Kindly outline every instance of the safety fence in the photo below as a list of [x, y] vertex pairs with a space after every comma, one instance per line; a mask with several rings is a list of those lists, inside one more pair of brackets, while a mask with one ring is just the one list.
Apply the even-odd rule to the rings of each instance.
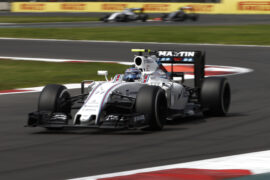
[[181, 7], [186, 6], [193, 7], [194, 11], [198, 13], [207, 14], [270, 14], [270, 1], [262, 0], [254, 0], [250, 1], [240, 0], [224, 0], [220, 3], [144, 3], [138, 2], [134, 3], [122, 2], [50, 2], [46, 3], [34, 2], [18, 2], [12, 3], [11, 8], [12, 12], [105, 12], [111, 12], [120, 11], [126, 8], [144, 8], [145, 13], [166, 13], [170, 12], [175, 11]]

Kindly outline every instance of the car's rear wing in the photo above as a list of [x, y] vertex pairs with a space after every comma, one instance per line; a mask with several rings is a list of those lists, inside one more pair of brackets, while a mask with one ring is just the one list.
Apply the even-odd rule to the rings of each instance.
[[171, 64], [171, 69], [170, 71], [173, 78], [175, 72], [174, 69], [174, 64], [193, 64], [194, 66], [194, 76], [195, 87], [200, 88], [202, 84], [202, 82], [204, 78], [205, 73], [204, 69], [205, 65], [205, 53], [200, 51], [174, 51], [163, 50], [159, 51], [156, 51], [155, 53], [159, 60], [159, 63], [163, 64], [165, 63], [167, 64]]
[[[158, 62], [157, 63], [161, 65], [164, 64], [171, 64], [170, 74], [171, 78], [178, 76], [176, 75], [182, 72], [174, 72], [174, 64], [193, 64], [194, 66], [194, 84], [195, 88], [201, 88], [202, 82], [204, 78], [205, 73], [204, 69], [205, 65], [205, 53], [201, 51], [184, 51], [166, 50], [152, 51], [148, 49], [132, 49], [132, 52], [137, 52], [140, 56], [144, 53], [148, 53], [150, 55], [154, 55], [158, 58]], [[165, 68], [160, 68], [166, 72], [167, 72]]]

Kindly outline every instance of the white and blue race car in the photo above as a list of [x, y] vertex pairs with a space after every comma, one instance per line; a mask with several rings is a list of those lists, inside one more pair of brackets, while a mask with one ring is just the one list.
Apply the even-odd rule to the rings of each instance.
[[143, 8], [126, 8], [121, 12], [117, 12], [110, 14], [106, 15], [100, 19], [101, 21], [106, 22], [125, 22], [136, 21], [140, 21], [144, 22], [148, 19], [148, 15], [143, 12]]
[[[107, 79], [108, 71], [98, 71], [98, 74], [106, 76], [106, 81], [82, 81], [81, 94], [72, 97], [64, 85], [53, 84], [47, 85], [40, 94], [37, 111], [29, 114], [27, 126], [34, 127], [42, 127], [50, 129], [77, 128], [98, 128], [121, 129], [140, 129], [161, 130], [167, 121], [177, 118], [181, 118], [198, 115], [223, 116], [227, 114], [230, 104], [230, 87], [226, 78], [222, 77], [204, 77], [205, 56], [203, 52], [197, 51], [170, 51], [166, 50], [156, 51], [151, 51], [147, 49], [133, 49], [133, 52], [138, 52], [134, 59], [134, 66], [127, 69], [124, 74], [118, 74], [110, 80]], [[180, 72], [174, 72], [174, 68], [175, 64], [194, 64], [194, 85], [188, 87], [184, 81], [184, 73]], [[86, 92], [85, 83], [90, 82]], [[163, 65], [166, 64], [166, 69]]]

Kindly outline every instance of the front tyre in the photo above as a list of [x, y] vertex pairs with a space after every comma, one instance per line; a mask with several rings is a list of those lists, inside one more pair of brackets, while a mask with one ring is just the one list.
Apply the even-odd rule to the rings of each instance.
[[38, 111], [58, 112], [61, 112], [66, 114], [70, 114], [71, 110], [71, 105], [69, 101], [70, 95], [65, 86], [56, 84], [50, 84], [46, 86], [45, 86], [40, 95], [38, 105]]
[[231, 95], [230, 86], [226, 78], [212, 77], [210, 78], [205, 78], [202, 85], [201, 92], [201, 98], [202, 106], [204, 110], [204, 114], [206, 115], [215, 116], [225, 116], [228, 112], [230, 105]]
[[[45, 86], [42, 91], [39, 97], [38, 106], [38, 111], [40, 112], [45, 111], [53, 113], [57, 112], [66, 114], [68, 116], [70, 115], [71, 111], [70, 95], [68, 92], [66, 87], [62, 85], [54, 84], [50, 84], [46, 86]], [[46, 129], [50, 130], [60, 130], [63, 128], [59, 127], [51, 127]]]
[[99, 21], [102, 21], [106, 23], [107, 21], [108, 23], [108, 18], [111, 16], [108, 14], [103, 17], [99, 19], [101, 20]]
[[157, 86], [143, 86], [139, 91], [137, 95], [135, 109], [136, 107], [136, 112], [145, 115], [146, 122], [148, 123], [149, 127], [150, 130], [154, 130], [154, 131], [162, 129], [165, 123], [167, 115], [167, 102], [164, 90]]
[[166, 21], [168, 17], [168, 14], [163, 14], [161, 18], [162, 21]]

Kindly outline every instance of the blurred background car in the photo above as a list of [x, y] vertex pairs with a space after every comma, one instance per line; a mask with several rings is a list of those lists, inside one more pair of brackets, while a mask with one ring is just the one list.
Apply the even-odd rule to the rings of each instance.
[[148, 15], [144, 13], [143, 12], [143, 8], [126, 8], [121, 12], [117, 12], [110, 14], [106, 15], [100, 19], [101, 21], [108, 22], [124, 22], [135, 21], [139, 20], [143, 22], [144, 22], [148, 19]]
[[183, 21], [188, 20], [197, 21], [199, 17], [199, 15], [194, 12], [194, 8], [193, 7], [185, 6], [180, 8], [178, 9], [180, 10], [167, 14], [162, 14], [164, 15], [160, 18], [164, 21]]

